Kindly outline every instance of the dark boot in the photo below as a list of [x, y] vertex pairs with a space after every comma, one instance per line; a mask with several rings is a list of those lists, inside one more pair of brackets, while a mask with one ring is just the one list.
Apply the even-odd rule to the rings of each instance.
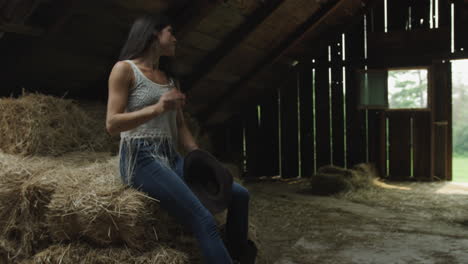
[[240, 264], [255, 264], [256, 257], [258, 252], [258, 250], [254, 242], [248, 239], [246, 247], [239, 259]]

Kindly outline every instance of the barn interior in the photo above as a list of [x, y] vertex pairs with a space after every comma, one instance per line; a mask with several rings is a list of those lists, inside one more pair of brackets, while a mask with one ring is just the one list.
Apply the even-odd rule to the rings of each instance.
[[[73, 211], [65, 205], [59, 213], [57, 197], [66, 197], [62, 191], [44, 191], [36, 185], [35, 175], [45, 178], [57, 174], [57, 166], [72, 178], [91, 167], [111, 174], [117, 159], [118, 138], [107, 136], [105, 122], [109, 74], [118, 57], [134, 19], [143, 14], [167, 13], [172, 17], [177, 39], [177, 55], [169, 64], [188, 99], [184, 110], [200, 145], [222, 161], [251, 192], [250, 219], [258, 251], [257, 263], [290, 264], [328, 263], [466, 263], [468, 240], [468, 109], [463, 105], [468, 95], [468, 0], [172, 0], [96, 0], [0, 0], [0, 80], [1, 86], [0, 197], [21, 196], [8, 204], [0, 204], [0, 263], [79, 263], [79, 256], [89, 256], [84, 263], [200, 263], [196, 253], [187, 252], [186, 246], [167, 245], [190, 255], [184, 259], [160, 260], [135, 244], [146, 236], [128, 238], [118, 226], [119, 216], [98, 222], [105, 231], [99, 233], [90, 227], [98, 217], [90, 217], [85, 229], [71, 232], [50, 226], [58, 223], [80, 226], [66, 218]], [[60, 151], [44, 143], [24, 147], [30, 134], [37, 140], [46, 140], [49, 130], [39, 136], [15, 123], [29, 107], [48, 108], [54, 100], [69, 100], [66, 107], [34, 112], [30, 119], [47, 121], [46, 113], [63, 112], [67, 123], [77, 115], [66, 113], [76, 104], [93, 119], [91, 137], [102, 139], [102, 148], [79, 147], [60, 143]], [[18, 171], [28, 165], [26, 178], [11, 182], [12, 166]], [[110, 253], [121, 248], [130, 248], [132, 258], [123, 260]], [[29, 96], [38, 97], [30, 100], [12, 110], [13, 101]], [[30, 224], [32, 218], [47, 224]], [[51, 129], [61, 126], [51, 121]], [[82, 125], [89, 119], [80, 119]]]

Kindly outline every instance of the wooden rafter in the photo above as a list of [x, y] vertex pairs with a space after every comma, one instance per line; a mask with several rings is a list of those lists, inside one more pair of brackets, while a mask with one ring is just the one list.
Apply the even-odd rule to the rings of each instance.
[[189, 88], [185, 91], [197, 85], [199, 81], [211, 71], [217, 64], [220, 61], [228, 54], [242, 43], [243, 40], [248, 37], [250, 33], [254, 31], [260, 23], [261, 23], [275, 10], [279, 7], [283, 0], [273, 0], [259, 7], [249, 16], [244, 23], [243, 23], [226, 37], [218, 47], [209, 54], [199, 63], [203, 67], [195, 67], [194, 71], [186, 81]]
[[[251, 74], [251, 78], [240, 84], [246, 87], [252, 82], [257, 82], [261, 79], [265, 82], [264, 78], [275, 79], [275, 74], [265, 74], [265, 71], [269, 71], [275, 65], [283, 64], [289, 62], [293, 59], [304, 62], [309, 61], [315, 54], [311, 52], [307, 43], [312, 43], [318, 39], [323, 40], [330, 39], [336, 30], [342, 30], [350, 26], [347, 21], [344, 25], [342, 21], [345, 17], [352, 18], [362, 14], [380, 0], [342, 0], [331, 8], [299, 38], [295, 40], [286, 48], [261, 69], [258, 69], [255, 74]], [[213, 114], [230, 109], [228, 101], [239, 99], [245, 93], [241, 90], [233, 88], [230, 93], [223, 98], [225, 100], [219, 100], [216, 108], [211, 113], [207, 111], [202, 116], [206, 122], [219, 122], [218, 118]], [[268, 86], [267, 84], [264, 88], [249, 90], [249, 96], [255, 98], [257, 94]], [[354, 23], [358, 20], [350, 20], [346, 20]], [[262, 78], [258, 79], [259, 75]]]
[[192, 3], [188, 5], [181, 11], [177, 10], [178, 12], [172, 15], [174, 18], [174, 24], [176, 28], [178, 38], [183, 38], [186, 34], [200, 23], [202, 19], [208, 15], [214, 8], [222, 2], [222, 0], [201, 0], [197, 1], [189, 1]]
[[[219, 110], [226, 102], [230, 98], [235, 94], [236, 90], [246, 85], [252, 78], [266, 67], [274, 63], [289, 49], [299, 41], [307, 34], [310, 33], [310, 28], [314, 26], [318, 22], [337, 5], [338, 5], [336, 1], [330, 1], [303, 23], [281, 43], [278, 47], [273, 50], [256, 65], [251, 72], [246, 75], [240, 80], [233, 85], [229, 87], [225, 93], [214, 105], [207, 107], [205, 111], [198, 115], [202, 121], [206, 121], [210, 116], [212, 114]], [[350, 0], [341, 0], [345, 2]]]
[[11, 33], [15, 33], [24, 35], [35, 36], [40, 36], [44, 34], [44, 30], [41, 28], [37, 28], [25, 25], [20, 24], [6, 23], [4, 24], [0, 24], [0, 32]]

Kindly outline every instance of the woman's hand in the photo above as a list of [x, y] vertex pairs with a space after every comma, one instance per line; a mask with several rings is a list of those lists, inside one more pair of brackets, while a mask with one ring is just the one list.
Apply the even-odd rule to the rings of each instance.
[[185, 105], [185, 95], [178, 90], [177, 89], [173, 89], [163, 94], [158, 102], [155, 106], [160, 109], [161, 112], [163, 112], [171, 110], [175, 110], [181, 108]]

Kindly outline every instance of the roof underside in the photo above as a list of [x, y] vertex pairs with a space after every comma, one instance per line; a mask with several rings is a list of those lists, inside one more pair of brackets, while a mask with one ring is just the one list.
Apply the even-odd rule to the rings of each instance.
[[105, 99], [107, 91], [106, 83], [110, 69], [115, 62], [133, 19], [143, 13], [155, 13], [164, 11], [172, 15], [177, 30], [178, 51], [172, 67], [184, 84], [183, 89], [189, 94], [189, 111], [211, 123], [222, 122], [251, 102], [274, 82], [278, 81], [292, 62], [313, 55], [310, 47], [330, 31], [348, 22], [361, 12], [364, 6], [363, 0], [270, 0], [266, 1], [252, 0], [204, 0], [196, 1], [180, 0], [176, 1], [162, 0], [103, 0], [99, 1], [83, 0], [60, 1], [56, 0], [0, 0], [0, 31], [5, 32], [0, 39], [0, 56], [6, 59], [2, 66], [0, 79], [7, 89], [2, 89], [3, 96], [23, 88], [59, 95], [67, 93], [71, 97], [91, 99]]

